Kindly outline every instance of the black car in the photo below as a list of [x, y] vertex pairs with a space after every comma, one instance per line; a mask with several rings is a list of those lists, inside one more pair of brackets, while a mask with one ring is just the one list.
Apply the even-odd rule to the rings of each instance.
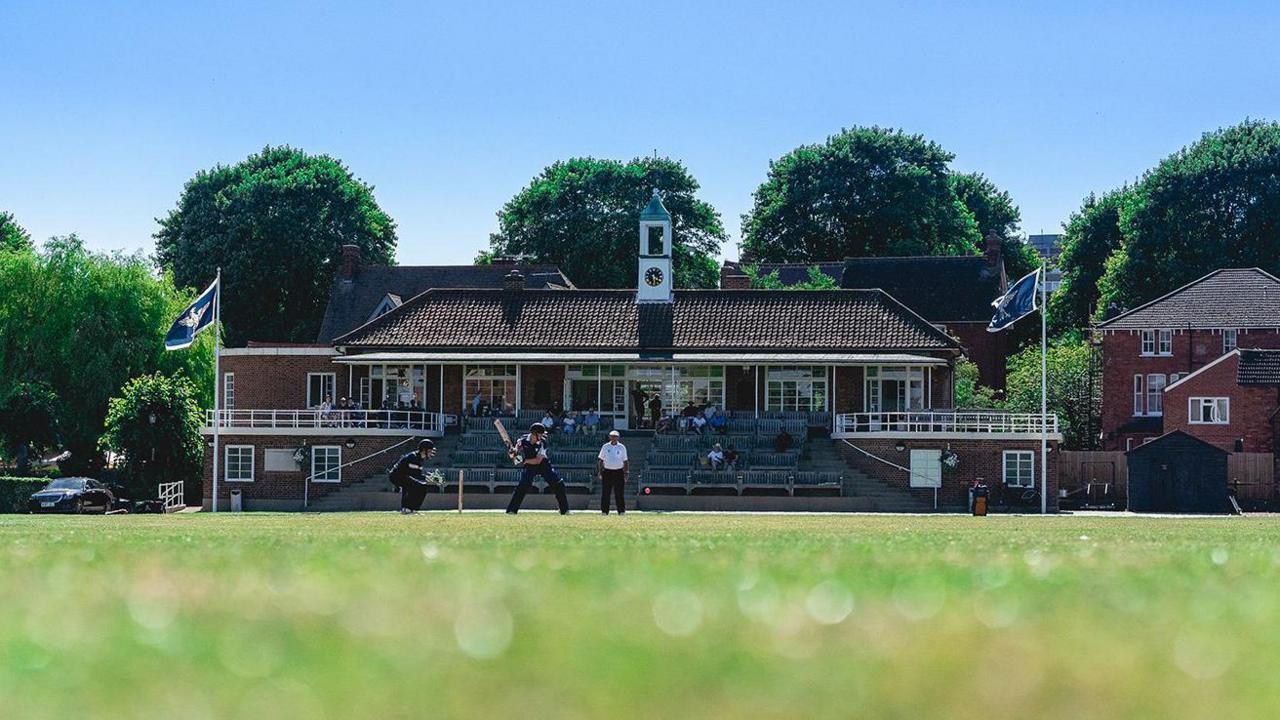
[[113, 504], [114, 497], [108, 488], [96, 480], [88, 478], [73, 477], [56, 479], [31, 496], [29, 502], [30, 513], [75, 513], [100, 512], [105, 514]]

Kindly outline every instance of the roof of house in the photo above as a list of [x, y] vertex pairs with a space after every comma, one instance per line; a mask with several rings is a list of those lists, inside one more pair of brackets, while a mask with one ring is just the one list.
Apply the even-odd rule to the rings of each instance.
[[[366, 323], [388, 294], [395, 298], [411, 298], [433, 288], [502, 288], [503, 278], [514, 266], [506, 265], [415, 266], [359, 266], [350, 281], [336, 276], [317, 339], [321, 343], [328, 343]], [[573, 284], [560, 270], [552, 266], [516, 266], [525, 276], [527, 288], [572, 288]]]
[[1162, 328], [1232, 329], [1280, 327], [1280, 279], [1258, 268], [1226, 268], [1216, 270], [1169, 293], [1099, 324], [1100, 330], [1132, 330]]
[[1239, 349], [1240, 357], [1237, 372], [1237, 383], [1242, 386], [1253, 385], [1280, 385], [1280, 350], [1274, 349]]
[[901, 304], [879, 290], [842, 291], [676, 290], [672, 303], [637, 303], [633, 290], [542, 290], [432, 289], [334, 341], [345, 347], [526, 350], [530, 349], [663, 352], [769, 350], [959, 350], [955, 341]]
[[875, 287], [880, 288], [932, 322], [990, 322], [993, 312], [992, 304], [1005, 290], [1002, 266], [993, 269], [984, 256], [923, 256], [919, 257], [846, 258], [841, 286], [849, 289]]
[[[816, 267], [844, 289], [881, 289], [931, 322], [989, 322], [992, 316], [992, 302], [1004, 292], [1005, 286], [1002, 268], [993, 268], [984, 256], [912, 256], [904, 257], [848, 258], [841, 261], [810, 263], [759, 263], [754, 265], [762, 276], [776, 271], [782, 285], [795, 285], [808, 281], [810, 268]], [[741, 263], [726, 263], [732, 267], [741, 267]]]

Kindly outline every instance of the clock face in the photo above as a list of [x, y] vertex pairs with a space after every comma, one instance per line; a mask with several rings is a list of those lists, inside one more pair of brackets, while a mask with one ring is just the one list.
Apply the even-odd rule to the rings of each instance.
[[664, 277], [663, 271], [659, 268], [655, 267], [651, 267], [646, 270], [644, 277], [646, 283], [652, 287], [656, 287], [662, 284]]

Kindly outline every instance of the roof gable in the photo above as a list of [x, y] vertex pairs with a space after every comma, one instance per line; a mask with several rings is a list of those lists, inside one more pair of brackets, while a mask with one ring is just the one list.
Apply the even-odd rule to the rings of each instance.
[[1100, 330], [1133, 330], [1163, 328], [1231, 329], [1280, 327], [1280, 279], [1258, 268], [1222, 268], [1214, 271], [1173, 291], [1099, 324]]
[[527, 290], [513, 294], [502, 290], [434, 289], [419, 295], [398, 308], [335, 340], [336, 345], [365, 348], [413, 347], [515, 350], [519, 349], [667, 351], [765, 349], [799, 350], [866, 349], [958, 349], [957, 342], [879, 290], [845, 291], [677, 290], [672, 303], [636, 303], [634, 290]]

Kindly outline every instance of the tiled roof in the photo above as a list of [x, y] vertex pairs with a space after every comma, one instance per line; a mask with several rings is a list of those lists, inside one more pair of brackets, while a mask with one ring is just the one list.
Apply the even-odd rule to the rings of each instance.
[[1002, 266], [992, 268], [984, 256], [924, 256], [920, 257], [852, 258], [846, 260], [841, 285], [845, 288], [880, 288], [931, 322], [990, 322], [993, 313], [992, 302], [1005, 292]]
[[[797, 285], [808, 281], [810, 269], [816, 267], [823, 273], [832, 278], [839, 287], [844, 268], [844, 261], [831, 261], [815, 263], [759, 263], [754, 265], [757, 269], [760, 275], [768, 275], [777, 271], [780, 284], [789, 286]], [[725, 265], [731, 268], [740, 270], [743, 266], [752, 264], [730, 261], [726, 261]]]
[[1164, 328], [1221, 329], [1266, 328], [1280, 327], [1280, 280], [1258, 268], [1228, 268], [1216, 270], [1168, 294], [1099, 324], [1099, 330], [1130, 330]]
[[1242, 386], [1249, 385], [1280, 385], [1280, 350], [1270, 349], [1241, 349], [1237, 374], [1237, 383]]
[[419, 295], [398, 308], [335, 341], [337, 345], [366, 348], [414, 348], [449, 349], [647, 351], [734, 350], [958, 349], [956, 342], [881, 291], [677, 290], [672, 303], [636, 303], [634, 290], [526, 290], [516, 294], [501, 290], [435, 289]]
[[[512, 265], [414, 266], [379, 266], [361, 265], [351, 280], [335, 279], [316, 342], [326, 343], [366, 323], [373, 312], [388, 294], [400, 298], [411, 298], [431, 288], [501, 288], [504, 276], [512, 269]], [[517, 266], [526, 278], [528, 288], [574, 287], [561, 271], [551, 266]]]

